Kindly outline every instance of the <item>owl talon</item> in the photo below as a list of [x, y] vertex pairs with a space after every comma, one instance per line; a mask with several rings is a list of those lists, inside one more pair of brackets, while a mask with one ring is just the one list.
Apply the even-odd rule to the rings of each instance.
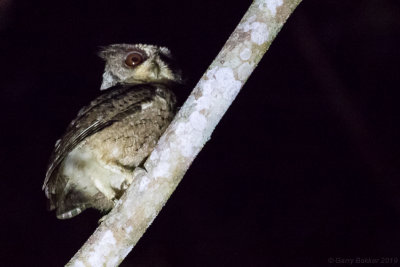
[[124, 180], [126, 181], [122, 182], [121, 187], [120, 187], [122, 191], [125, 191], [130, 185], [132, 181]]
[[99, 225], [105, 221], [107, 219], [108, 215], [107, 213], [106, 215], [102, 216], [98, 221], [98, 223]]
[[143, 169], [146, 173], [148, 172], [144, 164], [145, 164], [145, 163], [149, 157], [150, 156], [148, 156], [144, 158], [141, 162], [136, 168], [138, 168]]

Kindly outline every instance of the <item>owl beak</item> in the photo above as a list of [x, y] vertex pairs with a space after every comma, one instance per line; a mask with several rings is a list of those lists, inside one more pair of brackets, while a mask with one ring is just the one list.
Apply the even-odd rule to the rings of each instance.
[[154, 79], [158, 79], [159, 77], [160, 71], [160, 67], [157, 63], [153, 63], [151, 67], [151, 73]]

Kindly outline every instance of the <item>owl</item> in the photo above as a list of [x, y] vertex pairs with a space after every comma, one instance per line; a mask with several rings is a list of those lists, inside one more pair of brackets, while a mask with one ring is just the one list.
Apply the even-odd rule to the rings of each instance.
[[72, 218], [88, 208], [93, 208], [105, 212], [109, 211], [131, 183], [133, 170], [142, 165], [155, 146], [158, 140], [172, 119], [175, 112], [176, 98], [173, 90], [182, 83], [180, 71], [172, 66], [173, 59], [168, 48], [142, 44], [115, 44], [103, 48], [99, 55], [105, 62], [105, 68], [101, 88], [105, 93], [96, 98], [87, 106], [82, 108], [74, 120], [69, 124], [64, 135], [57, 141], [49, 162], [43, 187], [48, 200], [50, 210], [56, 210], [56, 216], [60, 219]]

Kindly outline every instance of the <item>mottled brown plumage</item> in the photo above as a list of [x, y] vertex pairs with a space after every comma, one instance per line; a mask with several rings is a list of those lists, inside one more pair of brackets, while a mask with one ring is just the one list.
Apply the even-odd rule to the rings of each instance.
[[95, 208], [105, 212], [113, 207], [114, 201], [118, 199], [132, 181], [132, 172], [135, 167], [140, 166], [154, 148], [159, 138], [173, 118], [176, 100], [174, 95], [170, 88], [181, 81], [179, 74], [170, 69], [160, 55], [170, 57], [169, 51], [165, 48], [160, 48], [148, 45], [127, 45], [123, 44], [109, 46], [102, 51], [101, 55], [106, 61], [106, 66], [103, 82], [102, 89], [107, 89], [106, 93], [98, 97], [87, 106], [81, 109], [76, 118], [71, 122], [62, 138], [57, 142], [50, 161], [43, 187], [49, 200], [49, 206], [51, 210], [56, 209], [56, 216], [61, 219], [70, 218], [78, 214], [87, 208]]

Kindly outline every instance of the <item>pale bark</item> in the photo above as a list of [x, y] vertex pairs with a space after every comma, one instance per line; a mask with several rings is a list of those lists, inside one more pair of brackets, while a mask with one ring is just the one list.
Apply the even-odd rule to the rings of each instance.
[[255, 0], [218, 55], [196, 86], [187, 100], [169, 127], [161, 138], [157, 146], [145, 164], [146, 171], [137, 168], [134, 173], [134, 181], [114, 208], [84, 245], [66, 266], [116, 266], [126, 257], [152, 222], [166, 202], [201, 149], [210, 138], [212, 132], [258, 63], [289, 16], [302, 0]]

